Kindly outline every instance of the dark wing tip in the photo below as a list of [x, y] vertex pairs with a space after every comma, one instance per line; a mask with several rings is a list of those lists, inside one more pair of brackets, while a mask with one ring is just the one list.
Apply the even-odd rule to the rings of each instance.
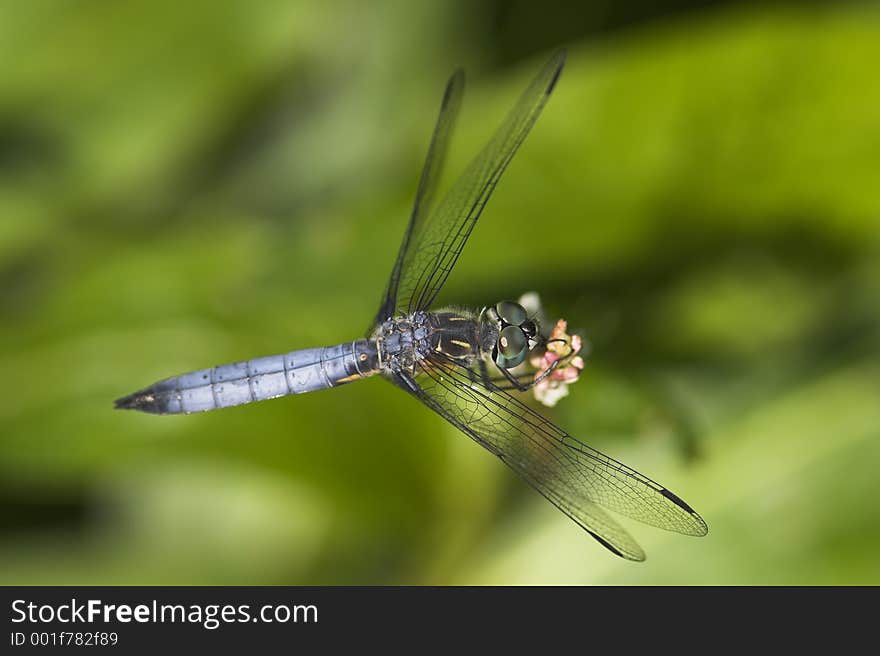
[[626, 553], [621, 550], [594, 532], [588, 529], [586, 529], [589, 534], [604, 547], [614, 554], [624, 559], [636, 562], [643, 562], [646, 557], [644, 552], [640, 550], [638, 552]]
[[453, 96], [454, 91], [463, 88], [465, 79], [465, 74], [463, 69], [457, 68], [449, 79], [446, 86], [441, 104], [441, 112], [448, 106]]
[[666, 488], [659, 488], [660, 495], [661, 494], [690, 515], [695, 522], [694, 530], [686, 534], [699, 537], [704, 536], [708, 533], [708, 527], [706, 523], [698, 513], [683, 500]]
[[564, 48], [557, 51], [551, 60], [555, 65], [555, 71], [546, 89], [546, 94], [549, 95], [553, 90], [560, 76], [566, 60], [567, 52]]

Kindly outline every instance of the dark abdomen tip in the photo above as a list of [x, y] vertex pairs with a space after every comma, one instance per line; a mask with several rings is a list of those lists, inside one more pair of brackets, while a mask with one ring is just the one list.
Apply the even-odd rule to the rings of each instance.
[[115, 400], [114, 405], [115, 409], [136, 410], [149, 413], [158, 414], [163, 414], [167, 405], [162, 399], [156, 396], [152, 389], [148, 388]]

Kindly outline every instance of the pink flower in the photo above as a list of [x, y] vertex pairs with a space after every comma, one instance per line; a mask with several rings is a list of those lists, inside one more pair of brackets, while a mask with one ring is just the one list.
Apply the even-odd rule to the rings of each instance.
[[[577, 381], [585, 365], [583, 358], [577, 354], [583, 349], [583, 340], [579, 335], [567, 335], [567, 322], [560, 318], [549, 337], [545, 352], [531, 357], [530, 363], [537, 371], [535, 375], [537, 382], [534, 388], [535, 398], [543, 404], [552, 407], [562, 398], [569, 394], [567, 386]], [[544, 374], [550, 367], [554, 367], [548, 376]]]

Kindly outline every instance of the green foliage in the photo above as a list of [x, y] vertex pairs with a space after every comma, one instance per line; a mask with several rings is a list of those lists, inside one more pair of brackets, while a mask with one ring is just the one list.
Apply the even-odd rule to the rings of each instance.
[[[880, 418], [880, 230], [880, 89], [875, 81], [880, 52], [880, 15], [866, 7], [723, 10], [643, 25], [575, 44], [554, 96], [496, 192], [440, 300], [476, 306], [538, 290], [552, 313], [587, 335], [593, 349], [582, 378], [552, 416], [581, 438], [670, 486], [708, 519], [710, 536], [696, 541], [624, 521], [650, 556], [646, 565], [618, 562], [476, 445], [382, 380], [198, 416], [158, 417], [112, 411], [112, 399], [168, 375], [229, 361], [351, 339], [367, 329], [396, 252], [445, 77], [464, 58], [452, 40], [455, 4], [409, 3], [368, 12], [347, 3], [177, 3], [13, 3], [0, 10], [0, 577], [4, 583], [743, 583], [879, 583], [880, 517], [877, 507]], [[449, 167], [451, 176], [464, 169], [544, 54], [491, 75], [472, 76]]]

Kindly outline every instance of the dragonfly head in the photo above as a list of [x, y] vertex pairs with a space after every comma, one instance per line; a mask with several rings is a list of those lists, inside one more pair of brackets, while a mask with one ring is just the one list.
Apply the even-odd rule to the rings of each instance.
[[500, 367], [507, 369], [514, 368], [523, 362], [531, 349], [535, 346], [539, 338], [539, 331], [536, 322], [530, 318], [522, 305], [512, 301], [501, 301], [488, 311], [490, 318], [497, 324], [498, 336], [492, 348], [492, 359]]

